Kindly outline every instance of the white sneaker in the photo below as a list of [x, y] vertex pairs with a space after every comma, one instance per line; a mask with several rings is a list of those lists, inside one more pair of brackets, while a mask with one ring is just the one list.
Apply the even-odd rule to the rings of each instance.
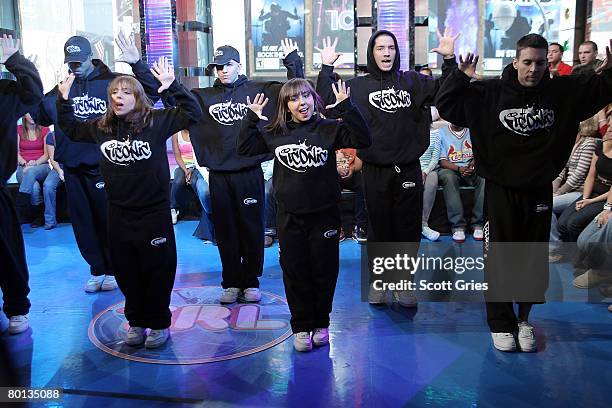
[[323, 346], [329, 344], [329, 333], [328, 328], [318, 328], [314, 330], [312, 337], [312, 341], [315, 346]]
[[516, 350], [516, 342], [513, 333], [491, 333], [491, 334], [495, 348], [500, 351], [509, 352]]
[[225, 288], [220, 298], [220, 303], [226, 303], [224, 304], [234, 303], [236, 302], [238, 298], [242, 291], [238, 288], [233, 288], [229, 287], [231, 288]]
[[156, 348], [161, 346], [170, 338], [170, 333], [169, 329], [162, 329], [158, 330], [151, 330], [147, 336], [144, 344], [146, 348]]
[[106, 275], [101, 285], [100, 290], [104, 291], [108, 291], [113, 290], [118, 288], [118, 286], [116, 280], [114, 276]]
[[462, 243], [466, 240], [465, 231], [463, 230], [458, 229], [453, 232], [452, 237], [453, 241], [457, 242], [458, 243]]
[[372, 284], [369, 289], [368, 298], [368, 303], [373, 305], [377, 305], [384, 304], [386, 299], [386, 291], [384, 290], [376, 290]]
[[9, 322], [8, 333], [13, 335], [21, 333], [25, 331], [29, 328], [29, 319], [28, 315], [17, 315], [10, 317]]
[[478, 241], [482, 241], [484, 239], [484, 235], [483, 228], [481, 227], [475, 227], [473, 231], [473, 236], [474, 240]]
[[105, 278], [105, 275], [97, 276], [91, 275], [89, 279], [86, 283], [84, 290], [88, 293], [93, 293], [98, 292], [101, 288], [102, 285]]
[[518, 341], [521, 351], [526, 352], [535, 352], [537, 349], [536, 339], [533, 326], [532, 326], [527, 322], [523, 321], [518, 323], [518, 329], [519, 327], [518, 336]]
[[180, 211], [178, 210], [173, 208], [172, 210], [171, 208], [171, 213], [172, 223], [173, 225], [177, 224], [178, 220], [178, 215], [179, 217]]
[[426, 225], [422, 225], [422, 235], [427, 239], [433, 242], [438, 240], [440, 236], [440, 233], [432, 229]]
[[259, 302], [261, 299], [261, 293], [259, 289], [260, 288], [248, 288], [243, 291], [243, 297], [244, 301], [249, 302]]
[[145, 342], [145, 328], [139, 327], [134, 327], [130, 326], [128, 330], [125, 343], [128, 345], [133, 346], [139, 345]]
[[294, 334], [294, 346], [295, 350], [302, 352], [312, 351], [312, 342], [311, 337], [309, 332], [299, 332]]
[[408, 308], [412, 308], [417, 307], [418, 301], [414, 291], [406, 290], [404, 291], [393, 291], [393, 298], [400, 306]]

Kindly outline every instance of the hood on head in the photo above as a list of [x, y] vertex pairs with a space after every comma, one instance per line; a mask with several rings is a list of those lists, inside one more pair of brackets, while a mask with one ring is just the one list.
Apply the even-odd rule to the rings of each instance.
[[[372, 35], [369, 40], [367, 52], [367, 72], [376, 76], [384, 76], [391, 75], [399, 70], [400, 66], [400, 53], [397, 40], [394, 34], [389, 31], [385, 30], [379, 30]], [[381, 35], [389, 35], [393, 40], [395, 44], [396, 50], [395, 58], [393, 62], [392, 69], [389, 71], [382, 71], [377, 65], [373, 55], [373, 49], [376, 38]]]

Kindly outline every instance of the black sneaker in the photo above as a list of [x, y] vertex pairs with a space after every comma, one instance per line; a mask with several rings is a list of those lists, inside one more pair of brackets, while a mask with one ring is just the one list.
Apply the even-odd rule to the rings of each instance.
[[366, 243], [367, 243], [367, 232], [363, 227], [359, 227], [355, 226], [352, 237], [355, 241], [362, 245]]

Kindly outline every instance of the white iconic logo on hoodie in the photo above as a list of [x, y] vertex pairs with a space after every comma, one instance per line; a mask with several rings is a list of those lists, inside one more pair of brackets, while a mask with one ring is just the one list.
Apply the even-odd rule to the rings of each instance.
[[106, 100], [96, 97], [90, 97], [87, 93], [77, 97], [72, 97], [73, 104], [74, 116], [81, 119], [87, 119], [93, 115], [102, 115], [106, 113], [107, 109], [107, 104]]
[[373, 91], [369, 95], [369, 101], [371, 105], [387, 113], [394, 113], [401, 108], [407, 108], [411, 106], [411, 97], [409, 91], [401, 90], [396, 91], [393, 86], [391, 89]]
[[499, 119], [505, 127], [515, 133], [526, 136], [535, 130], [548, 128], [554, 125], [555, 119], [555, 112], [551, 109], [535, 109], [531, 106], [526, 108], [507, 109], [500, 112]]
[[308, 168], [324, 166], [327, 161], [329, 153], [329, 151], [318, 146], [308, 146], [305, 141], [298, 144], [291, 144], [279, 146], [275, 149], [275, 155], [281, 164], [290, 169], [297, 172], [305, 172]]
[[247, 113], [248, 109], [247, 105], [243, 103], [234, 103], [233, 104], [231, 100], [227, 102], [223, 102], [209, 106], [209, 111], [210, 115], [220, 124], [230, 126], [237, 122], [241, 121], [245, 117]]
[[102, 153], [107, 160], [114, 164], [122, 166], [127, 166], [137, 161], [149, 159], [152, 155], [152, 151], [149, 142], [137, 140], [127, 141], [110, 140], [101, 144], [100, 148]]

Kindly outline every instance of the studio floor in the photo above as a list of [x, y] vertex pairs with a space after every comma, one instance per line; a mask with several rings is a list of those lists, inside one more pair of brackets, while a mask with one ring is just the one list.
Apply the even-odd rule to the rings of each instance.
[[[607, 302], [556, 301], [534, 307], [531, 318], [538, 337], [538, 353], [500, 353], [493, 348], [481, 303], [420, 302], [418, 309], [403, 309], [395, 304], [375, 307], [360, 300], [360, 246], [350, 239], [341, 243], [341, 266], [330, 327], [330, 345], [305, 354], [294, 351], [287, 325], [287, 314], [277, 244], [266, 250], [264, 274], [260, 284], [265, 296], [260, 308], [211, 308], [220, 289], [220, 262], [216, 246], [204, 244], [191, 235], [197, 223], [183, 220], [176, 225], [178, 268], [172, 305], [184, 315], [173, 320], [173, 337], [159, 354], [132, 350], [104, 335], [113, 327], [111, 335], [119, 331], [122, 296], [119, 290], [86, 295], [82, 288], [90, 272], [78, 252], [70, 224], [63, 224], [51, 231], [24, 229], [31, 288], [30, 330], [11, 337], [5, 332], [7, 322], [3, 314], [0, 326], [19, 367], [23, 383], [35, 387], [56, 387], [65, 390], [61, 402], [40, 403], [35, 406], [97, 407], [218, 406], [262, 407], [398, 407], [609, 407], [612, 403], [612, 314], [607, 311]], [[570, 265], [560, 265], [560, 284], [570, 293], [572, 275]], [[201, 313], [188, 320], [189, 313]]]

